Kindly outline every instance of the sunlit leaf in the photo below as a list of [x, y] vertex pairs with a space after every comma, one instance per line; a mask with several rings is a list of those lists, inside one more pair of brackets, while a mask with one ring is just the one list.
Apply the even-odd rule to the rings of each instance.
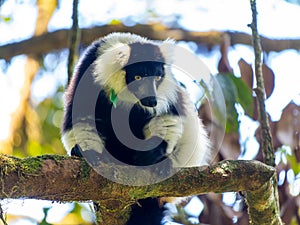
[[[238, 103], [242, 106], [247, 114], [252, 115], [253, 113], [253, 102], [252, 91], [242, 79], [236, 77], [232, 74], [228, 73], [229, 74], [219, 74], [215, 77], [222, 90], [225, 99], [226, 109], [226, 132], [237, 132], [239, 127], [238, 122], [238, 116], [235, 104]], [[219, 115], [219, 119], [223, 119], [221, 113], [216, 114]]]
[[235, 75], [229, 74], [228, 73], [229, 78], [233, 81], [237, 90], [238, 95], [236, 100], [243, 108], [247, 114], [251, 116], [253, 115], [254, 107], [252, 93], [252, 91], [242, 79], [234, 76]]
[[2, 17], [3, 21], [7, 23], [12, 21], [12, 18], [10, 17], [4, 17], [3, 19]]
[[120, 21], [120, 20], [114, 19], [110, 21], [109, 25], [118, 25], [123, 23]]
[[35, 156], [43, 154], [44, 152], [43, 148], [39, 142], [33, 140], [29, 140], [27, 146], [27, 152], [29, 156]]
[[49, 223], [46, 221], [48, 215], [48, 211], [51, 209], [48, 207], [44, 208], [43, 207], [44, 216], [43, 220], [38, 224], [41, 225], [53, 225]]
[[296, 174], [300, 173], [300, 164], [297, 160], [295, 154], [291, 155], [286, 155], [287, 158], [289, 163], [290, 163], [292, 169], [295, 174]]
[[204, 89], [206, 94], [208, 97], [210, 101], [208, 107], [207, 101], [204, 105], [203, 103], [207, 115], [210, 119], [211, 121], [212, 117], [210, 116], [211, 110], [210, 112], [211, 109], [213, 113], [213, 117], [216, 119], [223, 129], [225, 129], [226, 121], [226, 114], [223, 95], [219, 84], [216, 78], [216, 76], [213, 76], [210, 82], [211, 89], [205, 82], [201, 81], [200, 84]]
[[[217, 74], [216, 78], [222, 90], [224, 98], [225, 98], [226, 110], [226, 132], [237, 132], [238, 130], [238, 115], [235, 108], [236, 99], [238, 98], [238, 94], [237, 89], [233, 81], [229, 77], [227, 74]], [[220, 112], [219, 114], [222, 116]]]

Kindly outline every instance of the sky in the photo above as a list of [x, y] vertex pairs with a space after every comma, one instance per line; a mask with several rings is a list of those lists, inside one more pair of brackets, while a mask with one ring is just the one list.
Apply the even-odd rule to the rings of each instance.
[[[80, 2], [79, 8], [80, 14], [79, 22], [81, 27], [91, 27], [97, 25], [106, 24], [113, 19], [119, 19], [129, 26], [134, 25], [136, 21], [151, 22], [159, 22], [162, 17], [166, 25], [178, 25], [189, 30], [205, 31], [214, 30], [223, 31], [228, 30], [245, 32], [250, 34], [251, 30], [247, 26], [251, 21], [250, 4], [248, 0], [189, 0], [176, 2], [172, 0], [156, 1], [149, 0], [145, 1], [128, 0], [124, 1], [85, 0]], [[267, 109], [273, 120], [279, 120], [282, 110], [292, 99], [300, 104], [300, 55], [298, 50], [286, 50], [280, 53], [270, 52], [266, 58], [266, 63], [274, 71], [276, 79], [274, 93], [266, 102]], [[300, 7], [281, 0], [261, 0], [257, 2], [258, 12], [258, 27], [260, 34], [272, 38], [300, 38], [300, 30], [299, 26], [300, 16]], [[0, 45], [20, 41], [31, 37], [33, 33], [37, 12], [34, 1], [26, 0], [21, 1], [13, 0], [7, 0], [0, 9], [0, 17], [11, 16], [11, 21], [6, 23], [0, 22]], [[2, 106], [0, 112], [0, 139], [5, 139], [10, 120], [10, 115], [18, 105], [19, 96], [18, 91], [23, 82], [23, 70], [26, 58], [25, 56], [16, 56], [10, 63], [9, 67], [0, 70], [0, 102]], [[33, 99], [37, 102], [52, 94], [56, 86], [66, 83], [66, 61], [60, 61], [52, 72], [48, 72], [36, 79], [32, 87]], [[49, 24], [48, 30], [52, 31], [64, 28], [70, 28], [72, 22], [71, 17], [72, 0], [60, 1], [59, 6]], [[232, 47], [229, 53], [229, 59], [236, 75], [240, 73], [236, 63], [242, 57], [249, 63], [254, 64], [253, 50], [247, 46], [237, 45]], [[209, 68], [213, 74], [217, 72], [216, 65], [220, 57], [217, 47], [213, 53], [199, 56]], [[45, 64], [53, 62], [53, 55], [49, 54], [46, 58]], [[6, 67], [4, 61], [0, 59], [0, 68]], [[64, 50], [61, 54], [68, 54]], [[174, 24], [174, 18], [178, 21]], [[24, 4], [17, 3], [22, 1]]]

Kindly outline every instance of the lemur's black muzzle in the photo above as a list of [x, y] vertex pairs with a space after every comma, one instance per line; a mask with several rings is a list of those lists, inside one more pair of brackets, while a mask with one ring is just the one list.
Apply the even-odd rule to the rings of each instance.
[[139, 100], [142, 105], [148, 107], [155, 107], [157, 104], [157, 98], [156, 83], [154, 77], [143, 77], [142, 80], [134, 82], [135, 89], [134, 93], [135, 95]]
[[151, 107], [155, 107], [157, 104], [157, 100], [155, 96], [148, 96], [150, 97], [146, 97], [140, 100], [141, 104], [145, 106]]

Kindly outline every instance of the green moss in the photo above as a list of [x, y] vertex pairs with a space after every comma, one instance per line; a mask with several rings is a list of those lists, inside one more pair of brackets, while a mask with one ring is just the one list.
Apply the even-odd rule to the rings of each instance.
[[44, 160], [48, 160], [46, 159], [52, 160], [56, 162], [56, 164], [58, 164], [63, 160], [67, 159], [70, 156], [52, 155], [40, 155], [42, 156], [23, 158], [19, 166], [21, 171], [25, 171], [23, 172], [26, 173], [32, 174], [39, 173], [40, 168], [43, 166]]
[[38, 173], [41, 167], [42, 167], [43, 161], [41, 158], [37, 157], [28, 157], [23, 159], [21, 164], [20, 165], [20, 170], [24, 172], [25, 173], [33, 174]]
[[60, 161], [65, 160], [70, 158], [70, 156], [66, 155], [60, 155], [48, 154], [44, 154], [46, 155], [42, 155], [35, 158], [40, 158], [42, 160], [47, 160], [47, 159], [55, 161], [58, 165]]
[[[8, 195], [10, 194], [5, 193], [4, 188], [4, 177], [8, 175], [12, 171], [17, 171], [19, 167], [20, 161], [19, 159], [14, 157], [3, 155], [1, 155], [0, 162], [1, 167], [0, 168], [0, 183], [1, 187], [0, 188], [2, 197], [3, 196], [11, 197]], [[17, 188], [17, 186], [15, 186], [12, 188], [13, 190]]]
[[132, 199], [139, 199], [144, 198], [145, 194], [145, 190], [143, 188], [139, 189], [140, 188], [136, 188], [134, 189], [133, 189], [129, 191], [129, 195], [131, 198]]
[[12, 171], [16, 171], [18, 168], [20, 163], [20, 159], [14, 157], [3, 155], [2, 154], [0, 161], [0, 166], [1, 164], [0, 171], [0, 176], [2, 177], [8, 174], [8, 172]]
[[90, 177], [91, 169], [92, 169], [85, 160], [81, 160], [80, 171], [80, 178], [84, 179], [88, 179]]

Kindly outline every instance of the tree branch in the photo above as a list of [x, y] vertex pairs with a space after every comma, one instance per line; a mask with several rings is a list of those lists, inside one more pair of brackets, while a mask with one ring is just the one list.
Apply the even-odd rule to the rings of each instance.
[[[249, 197], [247, 199], [249, 206], [252, 210], [251, 213], [269, 213], [270, 216], [274, 211], [269, 206], [273, 204], [274, 199], [268, 198], [264, 201], [258, 201], [265, 194], [265, 186], [271, 188], [272, 177], [276, 175], [275, 169], [257, 161], [233, 161], [227, 160], [202, 170], [199, 168], [193, 168], [183, 169], [172, 177], [162, 182], [156, 184], [145, 186], [128, 186], [115, 183], [101, 176], [91, 169], [83, 159], [74, 158], [66, 156], [46, 155], [35, 157], [21, 159], [4, 155], [0, 155], [0, 178], [1, 182], [0, 189], [0, 198], [31, 198], [58, 201], [88, 201], [92, 200], [100, 202], [102, 214], [106, 224], [123, 224], [119, 221], [126, 221], [130, 208], [129, 206], [137, 200], [142, 198], [162, 196], [188, 196], [202, 194], [210, 192], [220, 193], [232, 191], [247, 191]], [[127, 168], [123, 166], [108, 165], [100, 168], [104, 170], [110, 170], [115, 174], [126, 174]], [[142, 171], [143, 175], [142, 180], [151, 179], [151, 175], [149, 171]], [[253, 217], [253, 224], [262, 224], [260, 218]], [[271, 218], [266, 216], [266, 224], [272, 220], [277, 214]], [[139, 184], [140, 176], [135, 177], [131, 177]]]
[[[252, 45], [252, 41], [251, 36], [245, 33], [235, 32], [219, 32], [215, 31], [203, 32], [198, 32], [188, 31], [181, 29], [176, 29], [168, 28], [160, 24], [142, 25], [136, 25], [131, 27], [127, 27], [121, 24], [116, 25], [107, 25], [99, 27], [81, 29], [81, 44], [87, 45], [96, 39], [109, 33], [118, 31], [119, 32], [130, 32], [142, 35], [152, 39], [161, 39], [172, 38], [176, 40], [180, 40], [193, 41], [199, 44], [203, 44], [210, 48], [215, 45], [219, 45], [224, 42], [224, 39], [228, 34], [231, 40], [231, 45], [239, 44]], [[1, 46], [0, 47], [0, 58], [4, 59], [8, 61], [14, 56], [22, 54], [29, 54], [42, 55], [57, 50], [63, 49], [68, 47], [68, 36], [69, 30], [64, 29], [45, 34], [22, 41]], [[267, 52], [274, 51], [280, 51], [291, 48], [292, 49], [300, 50], [300, 39], [271, 39], [262, 37], [262, 42], [263, 50]]]
[[[264, 80], [262, 70], [262, 53], [261, 40], [258, 32], [257, 25], [257, 15], [256, 0], [250, 0], [251, 9], [252, 13], [252, 21], [250, 25], [252, 31], [254, 52], [255, 56], [255, 66], [256, 86], [255, 91], [257, 98], [258, 102], [259, 120], [261, 128], [261, 148], [264, 156], [263, 161], [268, 165], [275, 167], [275, 155], [273, 146], [272, 141], [271, 130], [269, 125], [268, 116], [265, 107], [266, 93], [264, 84]], [[279, 215], [279, 206], [278, 187], [277, 176], [274, 175], [270, 182], [265, 184], [256, 192], [252, 192], [248, 193], [247, 201], [251, 199], [254, 201], [264, 203], [262, 202], [272, 203], [264, 206], [260, 204], [260, 208], [257, 208], [256, 204], [252, 205], [255, 207], [249, 206], [249, 212], [250, 220], [256, 220], [264, 218], [268, 213], [265, 213], [264, 210], [273, 209], [273, 214], [267, 216], [274, 218], [268, 223], [260, 223], [263, 224], [282, 224], [280, 217], [274, 215]], [[257, 213], [252, 213], [253, 210], [261, 210]], [[258, 199], [256, 194], [262, 194]], [[253, 225], [256, 223], [251, 221]]]
[[255, 92], [257, 96], [258, 101], [259, 119], [262, 130], [261, 135], [262, 145], [262, 149], [264, 157], [264, 162], [268, 165], [275, 166], [275, 157], [270, 130], [271, 130], [269, 124], [267, 113], [265, 107], [266, 93], [265, 91], [264, 80], [262, 72], [262, 50], [260, 37], [257, 28], [257, 19], [256, 0], [250, 0], [252, 13], [252, 22], [250, 26], [252, 30], [253, 42], [255, 58], [255, 67], [256, 85]]

